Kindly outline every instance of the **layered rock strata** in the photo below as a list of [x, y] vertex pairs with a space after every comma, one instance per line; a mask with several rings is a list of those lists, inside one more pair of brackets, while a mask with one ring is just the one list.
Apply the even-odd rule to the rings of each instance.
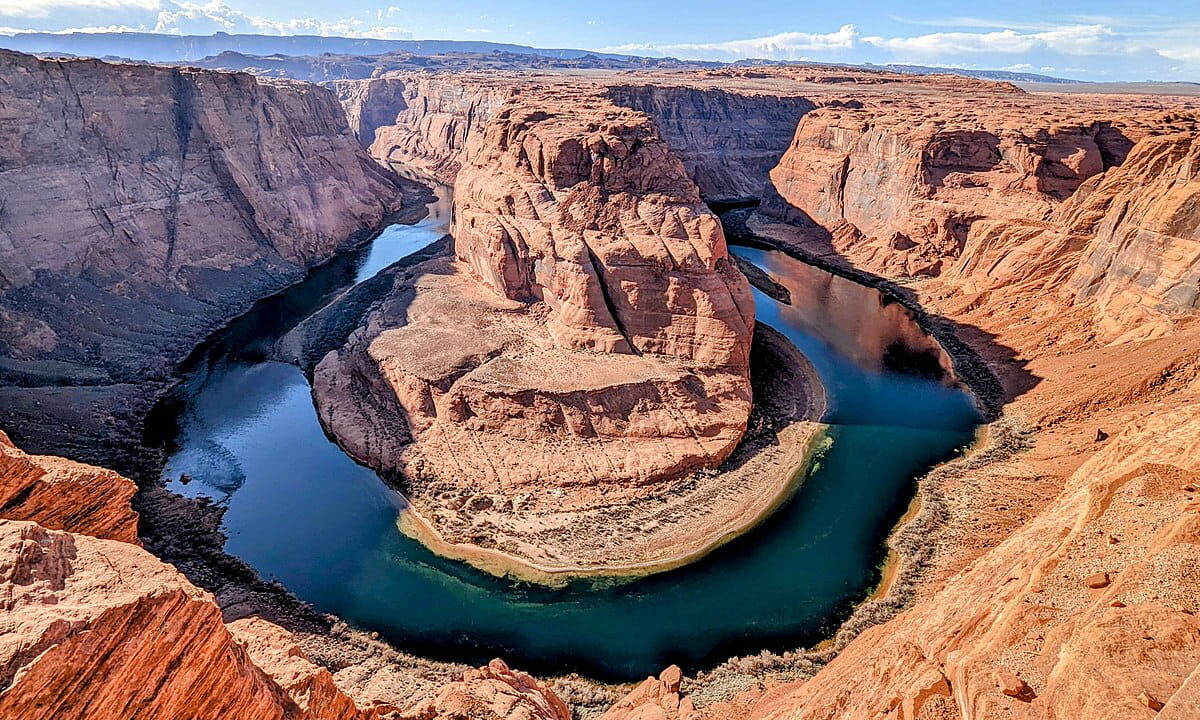
[[800, 117], [817, 106], [809, 98], [782, 92], [745, 93], [716, 88], [676, 87], [648, 84], [615, 85], [607, 91], [615, 103], [643, 112], [652, 117], [664, 138], [683, 164], [689, 175], [707, 202], [760, 197], [770, 172], [791, 143]]
[[4, 433], [0, 431], [0, 518], [33, 521], [49, 529], [64, 530], [131, 543], [138, 543], [137, 525], [138, 517], [129, 504], [137, 488], [134, 483], [112, 471], [51, 456], [28, 455], [12, 444]]
[[301, 83], [262, 81], [247, 75], [113, 64], [87, 60], [49, 61], [6, 51], [0, 54], [0, 93], [5, 99], [0, 158], [0, 376], [6, 385], [0, 403], [8, 430], [40, 448], [51, 435], [100, 440], [138, 422], [144, 382], [163, 379], [203, 336], [254, 300], [302, 277], [305, 272], [377, 225], [403, 201], [394, 177], [371, 161], [357, 145], [333, 92]]
[[[1195, 118], [1186, 113], [1142, 119], [1155, 129], [1133, 147], [1124, 163], [1085, 183], [1041, 224], [1008, 222], [1007, 244], [968, 245], [962, 260], [938, 278], [910, 286], [924, 303], [958, 322], [958, 334], [989, 359], [1005, 386], [1010, 420], [1032, 429], [1032, 447], [1023, 453], [1006, 450], [1001, 429], [979, 453], [926, 478], [921, 512], [938, 516], [934, 525], [921, 520], [892, 539], [902, 549], [932, 548], [922, 566], [900, 571], [917, 603], [898, 617], [856, 636], [849, 630], [833, 644], [840, 651], [830, 664], [802, 683], [759, 685], [759, 698], [701, 708], [702, 716], [786, 720], [844, 717], [912, 718], [1190, 717], [1200, 705], [1195, 678], [1200, 670], [1198, 488], [1200, 325], [1187, 289], [1194, 259], [1185, 249], [1196, 241]], [[1004, 221], [984, 220], [981, 229], [1000, 227]]]
[[1030, 128], [1028, 118], [992, 113], [967, 105], [951, 116], [922, 102], [881, 105], [855, 101], [814, 111], [800, 122], [791, 147], [771, 174], [771, 187], [762, 211], [768, 216], [810, 229], [810, 243], [826, 251], [850, 254], [857, 264], [894, 275], [935, 275], [962, 252], [973, 222], [986, 217], [1045, 219], [1057, 205], [1089, 178], [1122, 161], [1133, 142], [1109, 121], [1097, 120], [1073, 125], [1056, 117], [1053, 125]]

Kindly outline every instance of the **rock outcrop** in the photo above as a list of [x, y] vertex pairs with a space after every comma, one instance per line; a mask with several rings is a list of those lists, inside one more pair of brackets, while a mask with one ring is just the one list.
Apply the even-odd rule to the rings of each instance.
[[1095, 302], [1098, 335], [1117, 341], [1148, 339], [1170, 333], [1176, 320], [1189, 320], [1200, 306], [1200, 152], [1196, 115], [1163, 118], [1163, 134], [1145, 139], [1136, 146], [1124, 164], [1101, 177], [1072, 214], [1067, 232], [1074, 235], [1091, 235], [1081, 264], [1069, 283], [1076, 303]]
[[0, 626], [0, 716], [13, 719], [118, 720], [134, 717], [184, 717], [199, 720], [357, 720], [463, 718], [486, 720], [569, 720], [566, 706], [549, 688], [497, 660], [451, 684], [420, 693], [364, 702], [362, 709], [338, 684], [329, 670], [312, 662], [287, 630], [260, 618], [246, 617], [226, 624], [212, 595], [192, 585], [182, 574], [136, 545], [136, 516], [128, 505], [134, 483], [111, 471], [54, 457], [28, 456], [0, 436]]
[[484, 666], [464, 673], [462, 680], [444, 685], [435, 695], [401, 715], [401, 720], [457, 720], [461, 719], [480, 720], [571, 720], [571, 713], [565, 703], [539, 681], [520, 671], [513, 671], [502, 661], [497, 659]]
[[315, 705], [311, 687], [296, 683], [286, 690], [258, 667], [226, 627], [211, 596], [191, 585], [182, 575], [134, 545], [42, 528], [34, 523], [0, 520], [0, 582], [6, 590], [2, 610], [6, 631], [0, 646], [0, 714], [7, 718], [117, 719], [137, 716], [211, 718], [318, 718], [334, 720], [363, 717], [344, 696], [336, 715], [327, 712], [334, 704]]
[[51, 456], [28, 455], [12, 444], [4, 433], [0, 431], [0, 518], [33, 521], [48, 529], [62, 530], [132, 543], [138, 543], [137, 524], [138, 517], [129, 503], [137, 489], [134, 483], [112, 471]]
[[49, 61], [6, 51], [0, 54], [0, 94], [5, 99], [0, 155], [0, 376], [6, 385], [0, 401], [7, 430], [36, 450], [51, 434], [101, 437], [118, 433], [132, 404], [154, 397], [140, 385], [163, 378], [209, 332], [260, 297], [301, 278], [306, 271], [371, 230], [403, 202], [400, 186], [358, 147], [333, 92], [307, 84], [259, 80], [247, 75], [75, 60]]
[[866, 100], [841, 103], [807, 114], [798, 125], [793, 143], [771, 175], [771, 188], [762, 211], [769, 216], [807, 229], [811, 245], [846, 255], [859, 265], [894, 275], [936, 275], [962, 252], [974, 221], [989, 217], [1043, 220], [1087, 179], [1122, 161], [1133, 142], [1108, 120], [1071, 122], [1059, 116], [1040, 127], [1030, 127], [1029, 118], [947, 100], [951, 108], [938, 107], [938, 101], [879, 104]]
[[907, 540], [935, 550], [914, 587], [919, 602], [898, 617], [849, 639], [829, 665], [806, 681], [774, 688], [751, 707], [731, 715], [758, 720], [802, 720], [838, 717], [921, 718], [1187, 718], [1199, 708], [1200, 612], [1200, 506], [1198, 490], [1200, 328], [1195, 310], [1194, 245], [1199, 240], [1195, 148], [1200, 140], [1191, 112], [1133, 118], [1146, 132], [1120, 164], [1086, 181], [1042, 220], [982, 218], [971, 228], [962, 258], [938, 277], [909, 286], [928, 306], [958, 322], [958, 334], [991, 362], [1005, 386], [1008, 416], [1032, 429], [1032, 448], [1023, 454], [985, 445], [983, 457], [932, 475], [940, 519], [935, 530]]
[[[720, 223], [701, 201], [696, 187], [646, 115], [614, 105], [603, 93], [578, 91], [569, 98], [529, 87], [496, 110], [486, 128], [471, 134], [455, 186], [455, 261], [436, 260], [397, 277], [394, 290], [343, 349], [326, 357], [314, 371], [314, 394], [324, 423], [354, 456], [398, 477], [426, 521], [454, 542], [499, 547], [543, 567], [601, 566], [647, 561], [622, 556], [609, 541], [602, 559], [566, 557], [555, 552], [570, 526], [540, 516], [618, 506], [665, 488], [700, 469], [717, 467], [732, 453], [745, 431], [751, 408], [749, 363], [754, 307], [748, 284], [728, 255]], [[485, 518], [490, 510], [525, 516], [523, 529]]]

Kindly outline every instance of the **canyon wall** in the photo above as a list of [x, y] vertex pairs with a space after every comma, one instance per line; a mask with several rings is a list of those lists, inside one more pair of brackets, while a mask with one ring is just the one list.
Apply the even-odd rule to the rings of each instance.
[[760, 197], [767, 184], [769, 171], [775, 167], [791, 143], [800, 118], [816, 106], [806, 97], [783, 93], [743, 93], [714, 88], [621, 84], [607, 90], [614, 103], [640, 111], [652, 117], [663, 137], [679, 159], [707, 202]]
[[[791, 92], [741, 92], [705, 87], [629, 83], [627, 77], [617, 76], [608, 82], [581, 74], [562, 86], [568, 94], [572, 87], [594, 86], [615, 104], [648, 114], [706, 201], [758, 197], [766, 186], [768, 171], [775, 166], [792, 141], [799, 118], [816, 106], [810, 99]], [[499, 105], [512, 94], [520, 94], [520, 85], [504, 75], [480, 73], [442, 74], [396, 74], [368, 80], [335, 82], [335, 86], [356, 134], [380, 162], [411, 168], [450, 185], [455, 179], [471, 134], [482, 131]], [[536, 82], [563, 83], [563, 78], [539, 77]]]
[[[927, 307], [953, 320], [958, 337], [975, 348], [996, 371], [1006, 389], [1008, 421], [1030, 432], [1031, 448], [1016, 453], [997, 437], [971, 456], [927, 477], [920, 510], [938, 520], [892, 538], [901, 548], [933, 548], [932, 558], [910, 568], [916, 605], [882, 625], [835, 639], [838, 656], [808, 680], [760, 687], [736, 703], [711, 705], [692, 717], [809, 720], [840, 718], [1186, 718], [1200, 712], [1200, 583], [1200, 466], [1195, 462], [1200, 445], [1200, 329], [1195, 300], [1200, 211], [1195, 150], [1200, 144], [1194, 111], [1136, 116], [1132, 125], [1145, 130], [1120, 164], [1099, 171], [1039, 217], [980, 218], [969, 229], [961, 257], [948, 253], [941, 276], [908, 286]], [[801, 204], [814, 211], [800, 223], [831, 231], [846, 220], [827, 192], [815, 191]], [[842, 261], [905, 274], [911, 266], [877, 246], [865, 250], [848, 243]], [[915, 203], [886, 211], [892, 228], [927, 219], [925, 204]], [[1027, 173], [999, 199], [1026, 194], [1037, 173]], [[871, 204], [874, 195], [845, 198], [845, 206]]]
[[138, 383], [163, 379], [206, 334], [257, 298], [283, 287], [375, 227], [402, 203], [402, 192], [392, 175], [378, 166], [358, 147], [332, 91], [306, 84], [262, 81], [247, 75], [110, 64], [92, 60], [48, 61], [5, 51], [0, 54], [0, 93], [4, 101], [0, 148], [0, 377], [8, 387], [2, 394], [0, 419], [12, 433], [37, 447], [45, 447], [56, 425], [47, 418], [59, 411], [58, 427], [75, 425], [78, 437], [111, 435], [126, 406], [152, 394], [136, 391]]
[[844, 255], [856, 265], [892, 275], [937, 275], [964, 250], [973, 223], [984, 218], [1043, 220], [1086, 180], [1123, 161], [1133, 142], [1125, 131], [1106, 120], [1057, 116], [1047, 122], [1036, 123], [1014, 108], [1011, 114], [979, 103], [944, 101], [881, 102], [870, 98], [835, 102], [805, 116], [798, 125], [793, 142], [771, 175], [771, 188], [762, 209], [766, 215], [803, 228], [807, 245], [817, 252]]
[[1092, 235], [1070, 285], [1076, 303], [1095, 302], [1098, 334], [1121, 342], [1170, 334], [1175, 320], [1188, 320], [1200, 306], [1200, 155], [1196, 116], [1163, 117], [1162, 134], [1139, 142], [1121, 167], [1106, 174], [1072, 215], [1069, 233]]
[[361, 81], [344, 81], [337, 84], [338, 92], [360, 139], [377, 161], [390, 166], [402, 166], [445, 184], [453, 184], [469, 136], [487, 123], [495, 109], [512, 92], [513, 84], [482, 78], [466, 78], [454, 75], [404, 74]]

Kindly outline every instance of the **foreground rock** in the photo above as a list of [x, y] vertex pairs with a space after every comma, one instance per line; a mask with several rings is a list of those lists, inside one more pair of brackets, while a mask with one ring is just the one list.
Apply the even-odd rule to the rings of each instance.
[[49, 529], [63, 530], [131, 543], [138, 543], [137, 523], [138, 517], [129, 504], [137, 488], [134, 483], [112, 471], [51, 456], [28, 455], [12, 444], [4, 433], [0, 431], [0, 516], [8, 519], [33, 521]]
[[333, 92], [311, 85], [257, 80], [247, 75], [110, 64], [91, 60], [50, 61], [0, 51], [0, 95], [4, 96], [6, 121], [0, 136], [0, 346], [0, 422], [30, 449], [46, 448], [57, 437], [57, 451], [92, 457], [115, 436], [135, 432], [152, 392], [144, 383], [162, 380], [206, 334], [257, 299], [301, 278], [307, 270], [363, 236], [403, 203], [402, 191], [391, 175], [373, 163], [357, 145]]

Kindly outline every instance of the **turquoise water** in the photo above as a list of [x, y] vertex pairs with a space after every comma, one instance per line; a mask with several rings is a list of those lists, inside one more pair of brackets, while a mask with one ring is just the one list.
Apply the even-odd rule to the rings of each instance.
[[[911, 498], [914, 477], [969, 444], [977, 417], [969, 396], [936, 380], [886, 371], [880, 348], [896, 348], [888, 326], [909, 321], [871, 291], [770, 251], [737, 249], [804, 297], [804, 311], [757, 295], [759, 320], [783, 332], [810, 358], [830, 390], [832, 443], [795, 496], [763, 525], [689, 567], [623, 584], [582, 581], [557, 590], [501, 580], [436, 556], [398, 532], [395, 521], [404, 501], [371, 471], [354, 463], [327, 439], [317, 421], [306, 379], [297, 368], [266, 359], [275, 340], [347, 284], [366, 278], [445, 232], [444, 215], [413, 226], [396, 226], [330, 277], [315, 277], [240, 320], [208, 346], [176, 393], [178, 434], [163, 475], [178, 493], [211, 496], [225, 505], [226, 549], [323, 611], [382, 634], [398, 646], [435, 657], [479, 663], [500, 654], [515, 666], [544, 674], [574, 670], [609, 681], [638, 679], [674, 661], [691, 670], [710, 666], [735, 653], [789, 649], [815, 641], [833, 629], [878, 580], [884, 538]], [[920, 339], [913, 327], [899, 334]]]

